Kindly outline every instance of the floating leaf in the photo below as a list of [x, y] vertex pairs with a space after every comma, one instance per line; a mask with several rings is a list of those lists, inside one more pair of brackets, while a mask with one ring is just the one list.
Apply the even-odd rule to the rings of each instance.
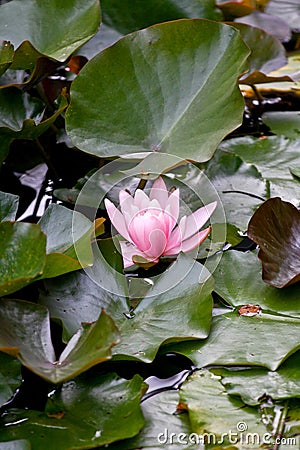
[[[60, 61], [64, 61], [78, 48], [90, 39], [97, 31], [100, 21], [100, 13], [99, 2], [96, 0], [88, 0], [83, 3], [79, 0], [65, 0], [63, 7], [58, 0], [53, 0], [37, 3], [33, 0], [14, 0], [1, 6], [0, 23], [0, 39], [8, 40], [17, 48], [25, 41], [29, 41], [38, 53]], [[14, 64], [18, 64], [18, 59], [15, 58]]]
[[176, 408], [179, 402], [179, 396], [178, 391], [172, 391], [168, 391], [159, 393], [143, 402], [141, 406], [145, 421], [145, 426], [137, 436], [130, 439], [124, 440], [108, 446], [108, 450], [129, 450], [142, 448], [144, 449], [155, 450], [159, 448], [166, 450], [182, 450], [183, 446], [182, 437], [184, 440], [184, 448], [190, 450], [199, 450], [199, 445], [193, 443], [193, 437], [191, 437], [191, 442], [188, 442], [191, 431], [190, 425], [187, 414], [176, 414]]
[[264, 281], [276, 287], [280, 288], [287, 286], [300, 280], [300, 213], [296, 207], [289, 203], [285, 202], [278, 198], [272, 198], [265, 202], [256, 212], [249, 223], [247, 235], [261, 247], [258, 255], [262, 262], [263, 272], [262, 276]]
[[261, 139], [248, 136], [232, 139], [223, 142], [220, 146], [222, 150], [233, 153], [249, 164], [253, 164], [260, 173], [263, 178], [267, 180], [269, 187], [269, 197], [281, 196], [283, 200], [289, 201], [298, 206], [300, 195], [300, 185], [299, 181], [294, 179], [290, 172], [290, 167], [300, 167], [299, 140], [292, 139], [288, 139], [284, 136], [272, 136]]
[[7, 413], [1, 420], [1, 440], [18, 439], [26, 437], [31, 444], [30, 448], [42, 449], [49, 448], [56, 448], [61, 450], [97, 448], [117, 440], [129, 438], [137, 434], [143, 425], [144, 421], [140, 406], [140, 400], [145, 388], [141, 378], [137, 375], [131, 380], [121, 379], [115, 375], [84, 374], [76, 379], [63, 384], [60, 390], [53, 393], [47, 404], [45, 412], [16, 409]]
[[255, 368], [244, 370], [224, 370], [221, 372], [222, 378], [222, 383], [225, 387], [228, 393], [236, 396], [240, 396], [245, 403], [251, 405], [257, 405], [265, 398], [270, 397], [274, 400], [280, 400], [290, 398], [300, 398], [300, 351], [285, 361], [276, 372], [263, 369]]
[[276, 370], [283, 361], [289, 356], [294, 353], [300, 348], [298, 336], [298, 330], [300, 323], [299, 319], [277, 314], [272, 314], [263, 312], [253, 317], [240, 316], [235, 311], [213, 317], [210, 334], [206, 340], [199, 343], [195, 342], [178, 343], [175, 345], [167, 345], [162, 348], [163, 353], [171, 351], [179, 352], [187, 356], [199, 367], [203, 367], [208, 365], [233, 366], [260, 366], [269, 368], [271, 370]]
[[10, 356], [0, 352], [0, 407], [12, 397], [15, 391], [20, 385], [22, 380], [21, 371], [21, 366], [19, 362], [14, 358]]
[[11, 64], [13, 60], [14, 52], [14, 46], [8, 41], [0, 41], [0, 76], [2, 75]]
[[103, 157], [120, 155], [138, 152], [160, 151], [199, 161], [205, 161], [210, 159], [217, 145], [224, 136], [239, 125], [243, 108], [243, 102], [235, 81], [243, 69], [248, 52], [237, 31], [227, 25], [201, 20], [186, 19], [157, 25], [127, 36], [88, 62], [74, 81], [71, 90], [71, 103], [66, 116], [68, 133], [74, 144], [82, 150]]
[[272, 311], [289, 316], [300, 317], [299, 287], [292, 286], [283, 290], [279, 290], [272, 286], [270, 286], [263, 282], [261, 278], [261, 264], [257, 256], [257, 252], [246, 252], [228, 251], [223, 254], [221, 261], [214, 273], [215, 285], [215, 292], [228, 303], [235, 307], [251, 303], [258, 305], [265, 311]]
[[1, 222], [0, 227], [0, 295], [6, 295], [20, 289], [28, 284], [41, 275], [44, 269], [46, 253], [45, 251], [46, 245], [46, 238], [39, 226], [35, 224], [23, 223]]
[[127, 34], [152, 25], [173, 20], [187, 18], [204, 18], [212, 20], [222, 19], [221, 13], [216, 9], [214, 0], [206, 0], [204, 3], [197, 0], [166, 0], [162, 2], [155, 0], [102, 0], [101, 5], [103, 16], [103, 23], [122, 34]]
[[19, 201], [19, 197], [13, 194], [8, 193], [0, 191], [0, 220], [3, 221], [11, 221], [15, 220], [15, 217], [17, 212]]
[[70, 379], [98, 363], [110, 359], [111, 349], [118, 341], [118, 332], [111, 318], [103, 312], [95, 323], [84, 323], [71, 339], [57, 361], [51, 341], [49, 315], [46, 308], [41, 305], [12, 299], [2, 299], [0, 303], [0, 350], [17, 357], [21, 363], [40, 376], [53, 383], [59, 383], [65, 380]]
[[288, 138], [295, 139], [299, 139], [300, 135], [300, 111], [271, 111], [269, 112], [265, 112], [262, 116], [263, 122], [268, 126], [269, 126], [273, 133], [286, 136]]
[[259, 411], [255, 408], [251, 407], [246, 407], [240, 399], [229, 396], [221, 383], [221, 377], [215, 375], [207, 371], [201, 371], [193, 374], [183, 385], [180, 390], [180, 402], [186, 405], [191, 426], [191, 430], [196, 434], [205, 436], [206, 442], [215, 446], [219, 445], [222, 448], [234, 443], [234, 448], [244, 449], [246, 434], [254, 436], [253, 440], [248, 442], [253, 450], [261, 448], [260, 443], [255, 436], [259, 436], [262, 442], [268, 430], [261, 420]]
[[26, 93], [23, 94], [19, 89], [13, 87], [0, 90], [0, 139], [3, 144], [0, 153], [0, 162], [2, 162], [7, 156], [11, 142], [15, 139], [35, 139], [46, 131], [67, 106], [68, 102], [65, 93], [63, 92], [60, 101], [59, 107], [52, 116], [42, 121], [45, 107], [44, 103]]
[[[190, 337], [202, 339], [208, 335], [210, 327], [212, 303], [211, 293], [213, 286], [212, 278], [206, 279], [207, 273], [204, 267], [187, 255], [181, 255], [171, 267], [156, 279], [148, 280], [148, 292], [136, 308], [133, 315], [129, 315], [129, 308], [126, 301], [127, 288], [125, 276], [115, 271], [106, 263], [96, 258], [93, 267], [86, 269], [84, 273], [80, 272], [55, 279], [46, 282], [46, 292], [40, 294], [40, 301], [48, 307], [52, 317], [59, 318], [64, 325], [68, 337], [78, 329], [80, 321], [90, 321], [92, 317], [96, 318], [102, 306], [112, 317], [116, 323], [121, 333], [121, 343], [114, 348], [114, 354], [129, 355], [150, 362], [154, 357], [161, 343], [166, 340], [178, 341], [185, 340]], [[155, 286], [149, 291], [152, 282]]]
[[249, 71], [240, 77], [240, 83], [253, 85], [262, 82], [267, 82], [267, 78], [265, 75], [287, 64], [286, 52], [284, 46], [273, 36], [258, 28], [241, 23], [234, 22], [232, 26], [236, 27], [240, 32], [243, 39], [247, 45], [251, 49], [251, 53], [248, 59], [249, 67]]

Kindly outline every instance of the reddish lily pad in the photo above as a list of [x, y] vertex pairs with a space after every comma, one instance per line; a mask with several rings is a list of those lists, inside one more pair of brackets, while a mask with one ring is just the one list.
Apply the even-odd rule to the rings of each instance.
[[248, 231], [248, 236], [260, 246], [260, 250], [258, 255], [262, 262], [262, 277], [265, 282], [279, 288], [287, 286], [300, 280], [300, 213], [295, 206], [276, 197], [268, 200], [255, 212], [249, 224]]

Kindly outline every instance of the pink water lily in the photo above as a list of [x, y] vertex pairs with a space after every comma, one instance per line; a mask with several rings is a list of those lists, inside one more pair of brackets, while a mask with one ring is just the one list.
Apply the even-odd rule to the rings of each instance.
[[183, 216], [177, 225], [179, 214], [179, 189], [174, 190], [170, 195], [163, 180], [160, 176], [153, 184], [148, 197], [143, 190], [137, 189], [133, 197], [126, 190], [121, 190], [119, 194], [120, 210], [109, 200], [105, 198], [105, 204], [110, 220], [115, 228], [125, 240], [120, 241], [122, 255], [125, 269], [135, 263], [133, 258], [152, 263], [157, 263], [162, 256], [174, 256], [182, 252], [188, 252], [200, 245], [211, 232], [211, 226], [199, 231], [211, 216], [218, 202], [213, 202], [200, 208], [188, 216]]

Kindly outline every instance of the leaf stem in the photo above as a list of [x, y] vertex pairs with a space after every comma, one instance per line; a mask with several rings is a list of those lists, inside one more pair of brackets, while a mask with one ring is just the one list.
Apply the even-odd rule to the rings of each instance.
[[275, 437], [275, 442], [272, 450], [279, 450], [280, 446], [280, 442], [283, 435], [285, 424], [285, 422], [287, 415], [289, 407], [288, 406], [288, 402], [285, 403], [287, 404], [285, 404], [281, 414], [280, 419], [278, 426], [276, 430]]

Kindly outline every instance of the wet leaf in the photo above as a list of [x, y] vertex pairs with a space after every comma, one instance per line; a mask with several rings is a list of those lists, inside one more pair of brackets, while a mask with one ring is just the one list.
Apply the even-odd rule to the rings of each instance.
[[[17, 48], [25, 41], [29, 41], [38, 53], [60, 61], [64, 61], [78, 48], [90, 39], [96, 32], [100, 22], [100, 13], [99, 2], [96, 0], [88, 0], [83, 3], [79, 0], [65, 0], [63, 7], [58, 0], [51, 0], [47, 2], [41, 2], [38, 4], [33, 0], [14, 0], [1, 6], [0, 25], [0, 39], [8, 40]], [[30, 56], [27, 61], [30, 62]]]
[[266, 311], [272, 311], [283, 315], [292, 316], [300, 318], [299, 289], [297, 285], [289, 287], [283, 290], [280, 290], [263, 282], [261, 275], [261, 263], [257, 256], [257, 252], [246, 252], [228, 251], [223, 254], [221, 261], [218, 266], [213, 275], [215, 280], [215, 292], [229, 304], [235, 307], [251, 303], [259, 306]]
[[300, 135], [300, 111], [282, 111], [284, 112], [278, 111], [274, 112], [274, 111], [263, 113], [262, 118], [264, 123], [269, 126], [273, 133], [279, 135], [283, 135], [289, 138], [299, 139]]
[[19, 362], [14, 358], [10, 356], [0, 352], [0, 407], [12, 397], [15, 391], [20, 385], [22, 380], [21, 371], [21, 366]]
[[9, 151], [9, 146], [14, 139], [36, 139], [48, 129], [56, 119], [64, 110], [67, 106], [68, 102], [64, 91], [62, 94], [58, 108], [53, 115], [42, 121], [45, 107], [44, 103], [26, 93], [23, 94], [20, 90], [15, 87], [0, 90], [0, 139], [3, 145], [0, 151], [0, 163], [5, 159]]
[[129, 450], [142, 448], [149, 450], [156, 450], [159, 448], [166, 450], [179, 450], [183, 448], [183, 442], [178, 441], [177, 437], [180, 436], [185, 439], [184, 448], [191, 450], [199, 450], [199, 445], [187, 442], [191, 431], [190, 425], [187, 414], [176, 414], [176, 410], [179, 400], [179, 396], [178, 391], [166, 391], [149, 398], [141, 404], [142, 410], [145, 420], [145, 425], [139, 434], [135, 437], [112, 444], [108, 446], [108, 450]]
[[258, 255], [262, 262], [263, 271], [262, 276], [264, 281], [276, 287], [281, 288], [287, 286], [300, 280], [300, 213], [295, 206], [278, 198], [272, 198], [265, 202], [256, 212], [249, 223], [247, 235], [261, 247]]
[[70, 379], [94, 365], [111, 358], [111, 348], [118, 342], [119, 336], [116, 328], [111, 318], [103, 312], [95, 323], [83, 323], [81, 327], [71, 339], [57, 361], [50, 336], [50, 329], [49, 314], [46, 308], [40, 305], [19, 300], [2, 299], [0, 303], [0, 350], [18, 358], [21, 363], [40, 376], [50, 382], [57, 383]]
[[[266, 427], [261, 420], [259, 411], [255, 408], [245, 406], [240, 399], [229, 396], [221, 383], [221, 377], [213, 374], [207, 371], [201, 371], [193, 374], [183, 385], [180, 390], [180, 401], [186, 403], [188, 408], [188, 413], [192, 432], [206, 436], [207, 444], [219, 445], [221, 449], [227, 445], [234, 444], [234, 448], [245, 448], [243, 441], [246, 433], [259, 435], [263, 440], [263, 437], [268, 431]], [[261, 448], [260, 443], [254, 440], [250, 442], [252, 450]]]
[[271, 370], [276, 370], [285, 359], [299, 349], [298, 329], [300, 324], [300, 319], [290, 317], [274, 313], [273, 314], [262, 311], [260, 314], [253, 317], [239, 316], [237, 311], [217, 315], [212, 319], [211, 330], [208, 338], [200, 343], [195, 342], [180, 343], [164, 346], [162, 352], [176, 351], [182, 353], [190, 358], [197, 367], [203, 367], [208, 365], [229, 366], [251, 366], [255, 365], [269, 368]]
[[250, 14], [246, 16], [239, 18], [234, 21], [244, 23], [252, 26], [253, 27], [259, 28], [272, 35], [278, 39], [283, 42], [288, 42], [291, 37], [291, 30], [289, 24], [281, 17], [279, 17], [256, 10]]
[[46, 238], [39, 226], [35, 224], [12, 222], [1, 222], [0, 227], [0, 295], [6, 295], [18, 290], [27, 285], [42, 274], [44, 267], [46, 254], [45, 250], [46, 246]]
[[102, 0], [101, 5], [103, 16], [103, 23], [122, 34], [127, 34], [152, 25], [173, 20], [187, 18], [204, 18], [212, 20], [221, 20], [223, 15], [216, 9], [214, 0], [206, 0], [204, 3], [197, 0], [164, 0], [164, 2], [156, 0]]
[[[199, 161], [205, 161], [210, 159], [221, 139], [240, 123], [243, 106], [243, 102], [236, 84], [236, 78], [243, 69], [248, 51], [239, 37], [238, 32], [229, 26], [203, 20], [186, 19], [153, 26], [125, 37], [88, 62], [74, 81], [71, 90], [71, 103], [66, 116], [68, 134], [75, 145], [84, 151], [103, 157], [121, 155], [137, 152], [160, 151]], [[130, 96], [123, 94], [130, 91]]]
[[8, 193], [0, 191], [0, 220], [3, 221], [11, 221], [15, 220], [15, 217], [17, 212], [19, 201], [19, 197], [13, 194]]
[[216, 0], [216, 3], [217, 7], [221, 9], [226, 18], [230, 18], [244, 16], [250, 14], [254, 11], [256, 6], [255, 1], [256, 0]]
[[221, 372], [222, 378], [222, 383], [225, 387], [227, 392], [232, 395], [240, 396], [245, 403], [251, 405], [256, 405], [269, 397], [275, 400], [280, 400], [290, 398], [300, 398], [300, 352], [297, 352], [285, 361], [276, 372], [258, 368], [253, 368], [245, 370], [224, 370]]
[[242, 23], [234, 22], [232, 26], [236, 27], [240, 32], [243, 39], [247, 45], [251, 49], [251, 53], [248, 59], [249, 67], [249, 71], [241, 76], [239, 81], [243, 84], [248, 84], [252, 85], [261, 82], [268, 82], [265, 75], [286, 65], [287, 61], [286, 52], [284, 47], [278, 39], [262, 30]]
[[0, 41], [0, 76], [2, 75], [11, 64], [13, 60], [14, 52], [14, 46], [8, 41], [3, 40], [5, 41]]
[[[137, 375], [131, 380], [121, 379], [114, 374], [94, 375], [90, 373], [81, 376], [62, 385], [61, 389], [57, 390], [48, 401], [45, 412], [15, 409], [7, 414], [1, 419], [1, 440], [27, 438], [32, 448], [41, 449], [50, 448], [63, 450], [97, 448], [117, 440], [129, 438], [137, 434], [143, 426], [144, 421], [140, 406], [140, 399], [144, 389], [141, 378]], [[55, 411], [64, 411], [62, 418], [48, 416], [55, 413]]]
[[300, 195], [300, 185], [299, 181], [294, 179], [290, 171], [291, 167], [300, 167], [299, 140], [292, 139], [288, 139], [284, 136], [271, 136], [261, 139], [248, 136], [238, 138], [230, 139], [221, 143], [220, 148], [224, 151], [234, 153], [247, 163], [255, 166], [263, 178], [267, 181], [269, 188], [269, 195], [265, 198], [279, 196], [284, 200], [292, 203], [298, 206]]

